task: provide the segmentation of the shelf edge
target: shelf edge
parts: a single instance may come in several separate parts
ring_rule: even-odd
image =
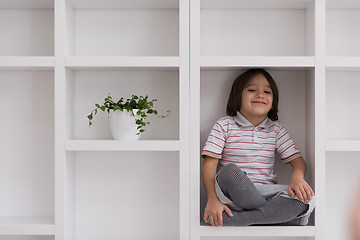
[[[278,237],[276,236],[303,237],[311,237],[315,236],[315,226],[270,226],[262,227],[258,226],[242,227],[220,227],[200,226],[200,236],[216,236],[220,237],[237,236],[273,236]]]
[[[1,56],[0,59],[0,69],[3,70],[37,70],[50,69],[54,69],[55,63],[55,58],[52,56]]]
[[[177,140],[150,140],[128,141],[106,140],[66,140],[65,143],[65,150],[68,151],[180,151],[180,142]]]
[[[138,57],[134,56],[124,57],[113,57],[109,56],[109,57],[100,56],[96,57],[92,56],[87,57],[85,56],[74,56],[70,57],[65,57],[65,67],[74,68],[84,68],[107,67],[149,67],[153,68],[160,67],[165,67],[176,68],[180,66],[180,59],[178,56],[172,57],[151,57],[143,56],[145,57],[140,56]]]
[[[53,217],[0,217],[0,235],[55,235],[55,226]]]
[[[360,140],[326,140],[326,151],[360,151]]]
[[[200,62],[200,66],[203,67],[211,67],[209,68],[216,67],[303,67],[308,68],[315,67],[315,57],[303,56],[296,57],[272,56],[251,56],[247,57],[245,56],[241,57],[233,56],[202,56]]]

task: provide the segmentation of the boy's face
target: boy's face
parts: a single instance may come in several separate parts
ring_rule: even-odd
[[[253,118],[260,119],[265,119],[268,113],[272,107],[273,97],[273,93],[271,89],[270,85],[265,77],[261,74],[257,74],[250,80],[243,90],[242,95],[242,101],[241,106],[240,113],[249,120]]]

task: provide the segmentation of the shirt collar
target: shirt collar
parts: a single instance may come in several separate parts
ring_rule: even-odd
[[[237,115],[234,116],[234,120],[241,126],[246,127],[254,127],[241,113],[237,111]],[[264,129],[268,128],[274,124],[274,122],[270,119],[267,116],[266,118],[262,123],[257,126],[258,128],[262,128]]]

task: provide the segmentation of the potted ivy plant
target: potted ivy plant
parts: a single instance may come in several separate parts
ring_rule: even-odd
[[[119,140],[139,140],[140,134],[145,131],[144,127],[150,123],[147,119],[148,115],[154,114],[160,118],[165,118],[169,115],[170,111],[169,109],[166,116],[158,115],[158,111],[154,107],[154,103],[157,99],[150,100],[148,96],[142,96],[132,95],[132,97],[125,100],[122,96],[118,101],[114,101],[110,94],[104,99],[104,103],[101,105],[96,103],[95,106],[96,106],[87,117],[89,121],[89,126],[92,126],[92,121],[94,117],[98,112],[100,110],[104,112],[106,111],[109,115],[110,127],[114,139]]]

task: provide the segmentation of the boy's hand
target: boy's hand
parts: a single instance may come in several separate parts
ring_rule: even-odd
[[[203,218],[206,223],[208,223],[210,220],[210,224],[213,226],[222,226],[223,224],[222,212],[225,211],[231,218],[233,215],[231,211],[227,206],[216,199],[217,200],[212,200],[208,201],[205,209],[204,218]]]
[[[314,195],[314,193],[312,189],[309,185],[302,177],[292,176],[290,182],[288,189],[289,195],[293,198],[295,197],[295,193],[301,202],[309,202],[309,200],[311,200]]]

